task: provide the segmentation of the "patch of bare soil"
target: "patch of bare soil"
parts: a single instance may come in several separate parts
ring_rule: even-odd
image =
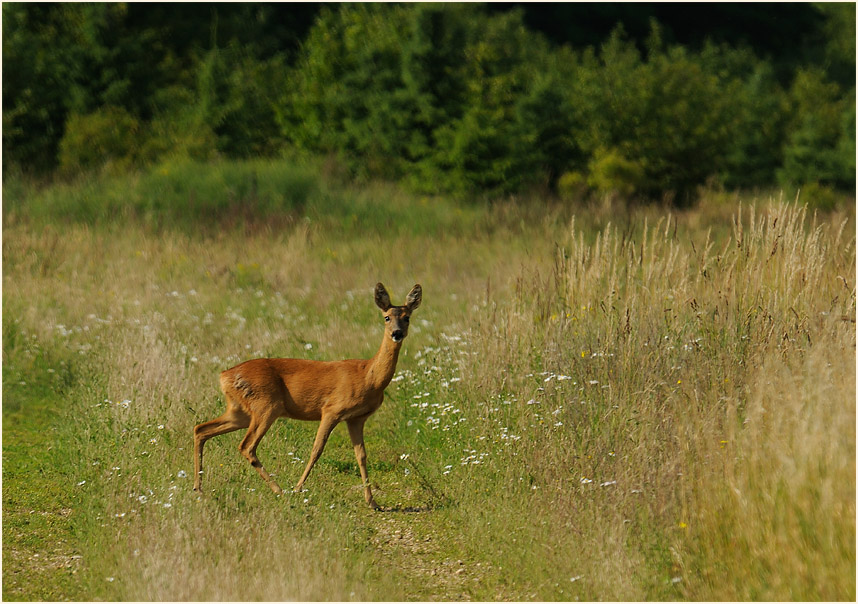
[[[3,599],[33,599],[33,585],[44,583],[49,587],[54,573],[66,571],[75,574],[81,566],[82,556],[71,552],[67,544],[61,539],[55,540],[52,547],[39,550],[24,545],[27,536],[19,531],[15,531],[3,534]],[[24,510],[23,514],[47,516],[60,516],[66,519],[72,512],[67,507],[55,512],[32,510]],[[52,599],[57,596],[52,593]]]
[[[443,551],[442,542],[437,533],[437,529],[422,517],[430,511],[395,511],[379,512],[376,533],[372,540],[382,557],[408,581],[408,592],[413,600],[438,601],[471,601],[474,587],[488,569],[487,564],[448,557]]]

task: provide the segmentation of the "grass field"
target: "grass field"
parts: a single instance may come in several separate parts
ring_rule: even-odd
[[[135,176],[97,177],[44,189],[13,179],[3,186],[3,598],[7,600],[855,600],[855,203],[818,217],[797,204],[762,198],[739,201],[712,194],[694,209],[671,214],[660,208],[566,207],[531,200],[486,204],[410,196],[382,184],[351,189],[327,171],[272,162],[163,166]],[[383,281],[397,304],[418,281],[425,291],[383,405],[365,426],[370,478],[381,513],[366,507],[348,433],[338,426],[302,492],[276,498],[238,452],[241,431],[208,442],[204,496],[193,493],[192,427],[223,412],[217,373],[251,357],[369,358],[379,346],[383,327],[371,291]],[[317,424],[281,420],[264,437],[258,456],[284,487],[298,482]]]

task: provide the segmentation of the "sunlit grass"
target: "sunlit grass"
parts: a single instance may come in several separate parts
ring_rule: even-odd
[[[574,217],[570,209],[507,205],[458,209],[450,200],[415,200],[382,186],[353,193],[311,183],[303,208],[275,209],[272,221],[230,221],[219,214],[197,229],[160,219],[69,219],[65,212],[28,215],[16,204],[4,225],[4,420],[39,400],[53,403],[59,462],[44,469],[70,510],[65,556],[77,556],[69,579],[88,599],[385,599],[854,599],[855,254],[852,213],[813,218],[792,204],[710,205],[672,216],[642,207],[607,227],[612,211]],[[366,427],[370,477],[378,503],[398,511],[375,514],[364,505],[354,456],[345,429],[336,429],[304,492],[275,498],[238,452],[240,432],[215,438],[207,446],[206,493],[201,499],[192,492],[192,426],[223,412],[216,375],[250,357],[367,358],[377,349],[382,331],[371,288],[381,279],[398,301],[416,281],[425,289],[384,405]],[[281,421],[264,437],[258,455],[283,486],[296,483],[312,444],[315,424]],[[4,554],[25,545],[4,532]],[[4,479],[16,471],[4,463]]]

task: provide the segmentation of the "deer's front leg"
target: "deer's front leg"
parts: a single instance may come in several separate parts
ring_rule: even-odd
[[[356,458],[359,468],[361,477],[363,482],[365,499],[368,505],[375,509],[379,509],[379,507],[374,501],[368,479],[367,464],[366,465],[367,458],[363,435],[363,431],[364,425],[368,416],[347,420],[347,424],[350,437],[353,444]]]
[[[296,492],[300,492],[303,488],[304,483],[309,475],[311,470],[323,451],[330,434],[338,422],[333,418],[329,416],[323,416],[316,435],[308,464],[294,490]]]

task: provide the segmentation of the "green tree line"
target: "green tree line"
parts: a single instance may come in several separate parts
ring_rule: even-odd
[[[238,158],[300,154],[337,158],[352,176],[400,181],[417,191],[463,195],[516,193],[539,188],[574,199],[592,192],[687,202],[702,184],[733,188],[811,185],[855,193],[855,5],[850,3],[802,5],[814,19],[812,31],[788,58],[764,55],[748,43],[727,43],[712,35],[684,45],[656,19],[649,19],[645,36],[630,36],[621,23],[596,44],[559,43],[558,28],[538,30],[539,10],[468,4],[219,4],[3,4],[3,170],[66,177],[97,169],[129,169],[178,158]]]

